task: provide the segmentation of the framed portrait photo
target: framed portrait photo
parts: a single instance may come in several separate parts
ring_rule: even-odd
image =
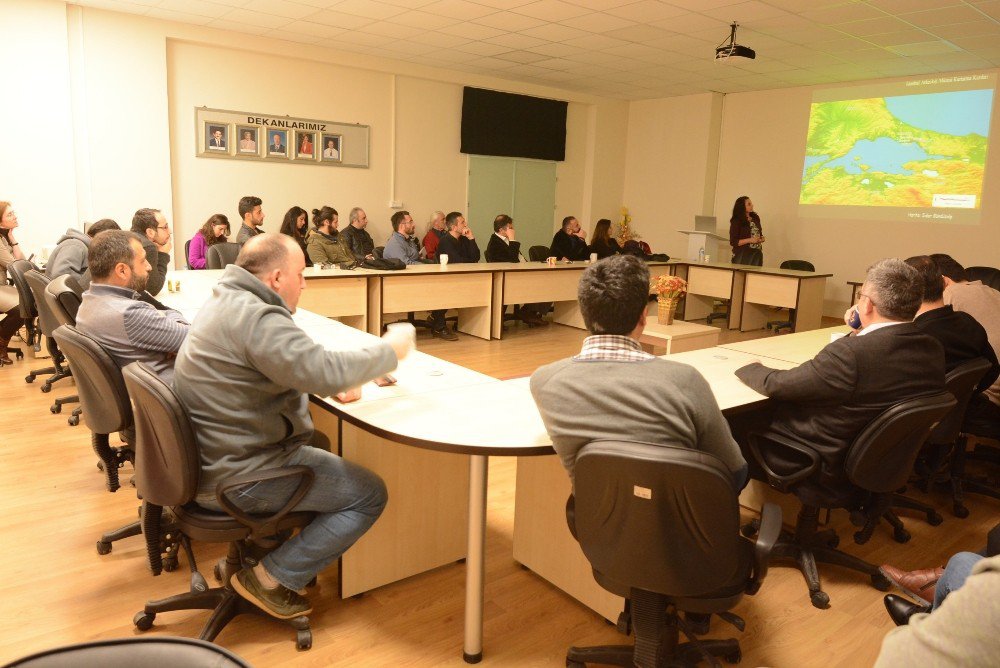
[[[288,130],[280,130],[268,129],[266,133],[267,139],[266,156],[273,158],[289,158],[288,135]]]
[[[259,128],[255,126],[236,125],[236,137],[237,145],[236,149],[237,155],[250,156],[259,156]]]
[[[342,162],[342,135],[322,133],[321,154],[321,160],[324,162]]]
[[[314,160],[316,155],[315,143],[316,139],[316,133],[308,131],[295,131],[296,148],[295,157],[298,159]]]
[[[206,121],[204,126],[205,130],[205,152],[210,154],[212,153],[229,154],[229,125],[221,122]]]

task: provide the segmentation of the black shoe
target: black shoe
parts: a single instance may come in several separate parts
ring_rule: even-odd
[[[916,604],[903,597],[893,594],[889,594],[884,597],[884,604],[890,617],[897,626],[907,625],[910,618],[917,613],[930,612],[930,607]]]
[[[442,329],[438,330],[432,330],[432,336],[438,338],[449,341],[455,341],[458,339],[457,335],[453,332],[446,326]]]

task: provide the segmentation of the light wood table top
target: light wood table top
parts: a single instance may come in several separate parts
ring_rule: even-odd
[[[831,277],[833,273],[823,273],[784,269],[773,267],[757,266],[715,262],[709,263],[701,263],[689,261],[679,262],[673,264],[682,264],[691,267],[703,267],[717,269],[782,276],[797,278],[808,278]]]
[[[757,360],[757,356],[747,353],[722,347],[714,347],[665,356],[666,360],[687,364],[697,369],[708,382],[722,411],[740,412],[768,399],[742,383],[735,375],[735,370]],[[793,368],[798,364],[779,360],[771,360],[770,366],[783,369]]]
[[[717,327],[679,320],[675,320],[672,324],[662,324],[655,321],[655,308],[650,308],[650,320],[648,320],[642,334],[651,338],[664,338],[681,339],[702,336],[715,333],[716,337],[721,330]]]
[[[747,341],[723,344],[721,348],[745,353],[758,357],[767,358],[767,366],[774,366],[773,362],[777,360],[792,363],[796,365],[803,363],[811,359],[831,341],[831,335],[836,333],[845,334],[851,331],[847,325],[844,325],[791,334],[775,336]]]

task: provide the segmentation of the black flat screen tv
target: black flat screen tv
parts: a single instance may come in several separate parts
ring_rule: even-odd
[[[469,87],[464,87],[461,132],[461,152],[468,154],[528,158],[557,161],[565,161],[567,102]]]

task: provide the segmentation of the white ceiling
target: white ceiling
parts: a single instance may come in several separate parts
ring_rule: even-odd
[[[69,0],[76,4],[379,56],[448,69],[488,75],[621,99],[660,98],[708,91],[735,92],[1000,66],[1000,0]],[[757,60],[733,59],[725,63],[714,61],[714,48],[727,38],[732,20],[741,23],[736,42],[757,50]]]

